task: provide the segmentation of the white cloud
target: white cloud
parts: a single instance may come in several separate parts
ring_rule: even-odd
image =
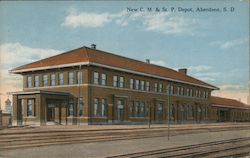
[[[29,63],[40,59],[45,58],[49,56],[55,55],[60,53],[62,51],[51,49],[32,48],[19,44],[21,43],[6,43],[1,45],[0,46],[0,54],[1,58],[0,60],[1,64],[6,64],[12,66],[19,65],[17,64]]]
[[[195,66],[192,66],[188,67],[188,70],[194,72],[200,72],[204,71],[211,70],[211,66],[203,65],[199,65]]]
[[[133,22],[139,22],[135,26],[136,28],[139,24],[142,30],[147,31],[157,32],[167,34],[172,34],[187,33],[192,34],[194,30],[197,25],[198,21],[197,19],[192,19],[167,13],[156,13],[158,12],[148,13],[139,12],[133,13],[129,13],[124,10],[120,12],[116,13],[108,13],[82,12],[79,13],[75,10],[69,13],[65,18],[61,26],[65,26],[75,28],[79,27],[88,28],[95,28],[102,27],[109,23],[113,22],[118,25],[124,27],[129,25]]]
[[[246,90],[246,87],[242,86],[244,85],[232,84],[224,84],[226,85],[221,85],[218,87],[222,90],[224,90],[237,91],[242,90]]]
[[[167,65],[164,61],[158,60],[160,61],[150,61],[150,63],[157,65],[166,67]]]
[[[219,46],[220,49],[228,49],[236,47],[246,43],[249,43],[249,40],[246,38],[241,38],[243,39],[239,39],[228,41],[215,41],[210,43],[209,45],[212,46]]]
[[[74,28],[79,27],[84,27],[89,28],[94,27],[101,27],[105,24],[111,21],[112,21],[112,19],[109,13],[100,13],[102,14],[92,13],[82,12],[81,14],[75,15],[71,14],[66,17],[64,23],[62,25],[66,26],[70,26]]]
[[[17,65],[21,65],[25,64],[41,59],[54,55],[58,54],[63,51],[51,49],[32,48],[27,46],[22,45],[19,43],[7,43],[0,45],[0,91],[3,95],[1,98],[1,105],[4,105],[4,102],[7,98],[6,92],[18,91],[22,90],[22,77],[19,75],[9,74],[8,71],[9,70],[17,66]]]
[[[146,16],[145,15],[144,23],[146,32],[147,31],[151,31],[163,33],[168,34],[190,33],[192,32],[194,27],[197,23],[197,20],[195,19],[186,18],[179,16],[173,16],[167,13],[160,13],[156,14],[150,14]]]

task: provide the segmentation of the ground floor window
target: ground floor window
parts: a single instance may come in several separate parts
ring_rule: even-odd
[[[73,108],[74,105],[74,103],[73,99],[70,99],[68,105],[68,116],[73,116],[74,111],[73,113],[74,110],[74,106]]]
[[[130,101],[130,105],[129,109],[130,113],[129,111],[130,117],[132,117],[135,115],[133,114],[134,102],[132,101]]]
[[[107,112],[107,106],[106,99],[103,98],[102,101],[102,115],[103,117],[108,115],[106,114]]]
[[[28,99],[27,102],[27,116],[34,116],[34,112],[33,114],[34,108],[34,99]]]
[[[136,110],[135,108],[136,116],[137,117],[139,117],[140,113],[140,109],[139,111],[140,107],[140,102],[138,101],[136,101],[136,108],[135,106]]]
[[[99,104],[98,98],[94,98],[94,116],[98,116],[98,110],[99,106],[98,108]]]
[[[83,116],[83,98],[81,96],[79,99],[79,116]]]

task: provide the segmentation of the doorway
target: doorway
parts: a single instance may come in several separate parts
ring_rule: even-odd
[[[47,113],[47,121],[50,122],[54,122],[55,120],[55,105],[53,104],[48,104]]]
[[[123,122],[124,120],[124,101],[122,100],[118,100],[117,103],[117,119],[119,122]]]

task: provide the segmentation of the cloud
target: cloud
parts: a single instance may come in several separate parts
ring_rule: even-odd
[[[195,72],[200,72],[204,71],[211,70],[212,67],[211,66],[203,65],[199,65],[195,66],[191,66],[187,68],[189,69],[187,70]]]
[[[6,43],[0,45],[0,54],[1,58],[0,60],[1,64],[9,65],[10,66],[14,66],[26,63],[28,63],[50,56],[58,54],[63,51],[53,49],[49,49],[33,48],[26,46],[22,45],[19,43]]]
[[[35,61],[41,59],[54,55],[58,54],[63,51],[51,49],[33,48],[26,46],[23,45],[19,43],[6,43],[0,45],[0,91],[3,95],[1,99],[1,105],[4,105],[4,101],[8,98],[7,97],[6,93],[9,92],[14,91],[18,91],[22,90],[22,78],[20,75],[10,74],[7,71],[15,67]]]
[[[222,90],[238,91],[241,91],[244,90],[242,91],[246,90],[246,87],[242,85],[234,84],[224,84],[226,85],[221,85],[218,87]]]
[[[188,33],[192,33],[194,28],[196,25],[198,21],[197,19],[183,18],[185,17],[177,16],[172,16],[171,14],[167,13],[159,13],[157,14],[148,14],[148,15],[144,17],[144,23],[146,32],[147,31],[151,31],[158,32],[166,34],[171,34]]]
[[[216,81],[216,78],[220,76],[221,73],[219,72],[215,72],[213,71],[213,67],[206,65],[194,65],[196,66],[192,66],[188,67],[188,71],[190,72],[190,75],[194,76],[194,77],[204,81],[209,82]]]
[[[212,46],[217,46],[221,49],[228,49],[236,47],[246,43],[249,43],[249,40],[246,38],[241,38],[243,39],[239,39],[228,41],[215,41],[210,43],[209,45]]]
[[[184,33],[193,34],[194,31],[198,24],[198,20],[172,14],[164,12],[159,13],[155,12],[147,12],[149,13],[140,12],[130,13],[125,10],[117,13],[110,13],[106,12],[102,13],[88,12],[77,12],[75,9],[66,16],[62,25],[63,26],[74,28],[98,28],[103,27],[108,24],[111,23],[124,27],[131,25],[131,23],[136,22],[138,23],[132,25],[141,29],[144,31],[148,31],[161,33],[168,34],[177,34]]]
[[[150,63],[157,65],[166,67],[167,65],[164,61],[158,60],[160,61],[150,61]]]

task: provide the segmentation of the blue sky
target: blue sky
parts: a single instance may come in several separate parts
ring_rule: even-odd
[[[33,2],[29,1],[15,2],[0,2],[0,49],[1,65],[0,69],[1,75],[1,93],[5,94],[8,91],[21,90],[21,83],[20,76],[7,74],[8,69],[56,54],[83,46],[88,46],[93,43],[97,44],[97,48],[103,50],[126,56],[144,61],[148,58],[154,63],[176,69],[185,67],[189,69],[188,74],[215,85],[221,88],[221,91],[215,92],[214,95],[235,98],[245,101],[248,94],[249,66],[249,2],[242,0],[226,1],[221,0],[212,2],[206,1],[139,1],[135,2],[129,1],[118,2],[112,1],[98,1],[92,2],[88,1],[60,2]],[[219,8],[221,12],[196,12],[197,7],[208,8]],[[178,11],[179,8],[192,8],[193,12],[186,12]],[[167,12],[156,12],[155,8],[168,8]],[[138,9],[142,8],[145,11],[128,11],[128,8]],[[147,12],[146,8],[152,8],[153,12]],[[171,7],[174,7],[174,12],[170,12]],[[225,6],[228,11],[223,13]],[[235,8],[233,12],[230,11],[231,7]],[[2,101],[8,96],[4,95]]]

